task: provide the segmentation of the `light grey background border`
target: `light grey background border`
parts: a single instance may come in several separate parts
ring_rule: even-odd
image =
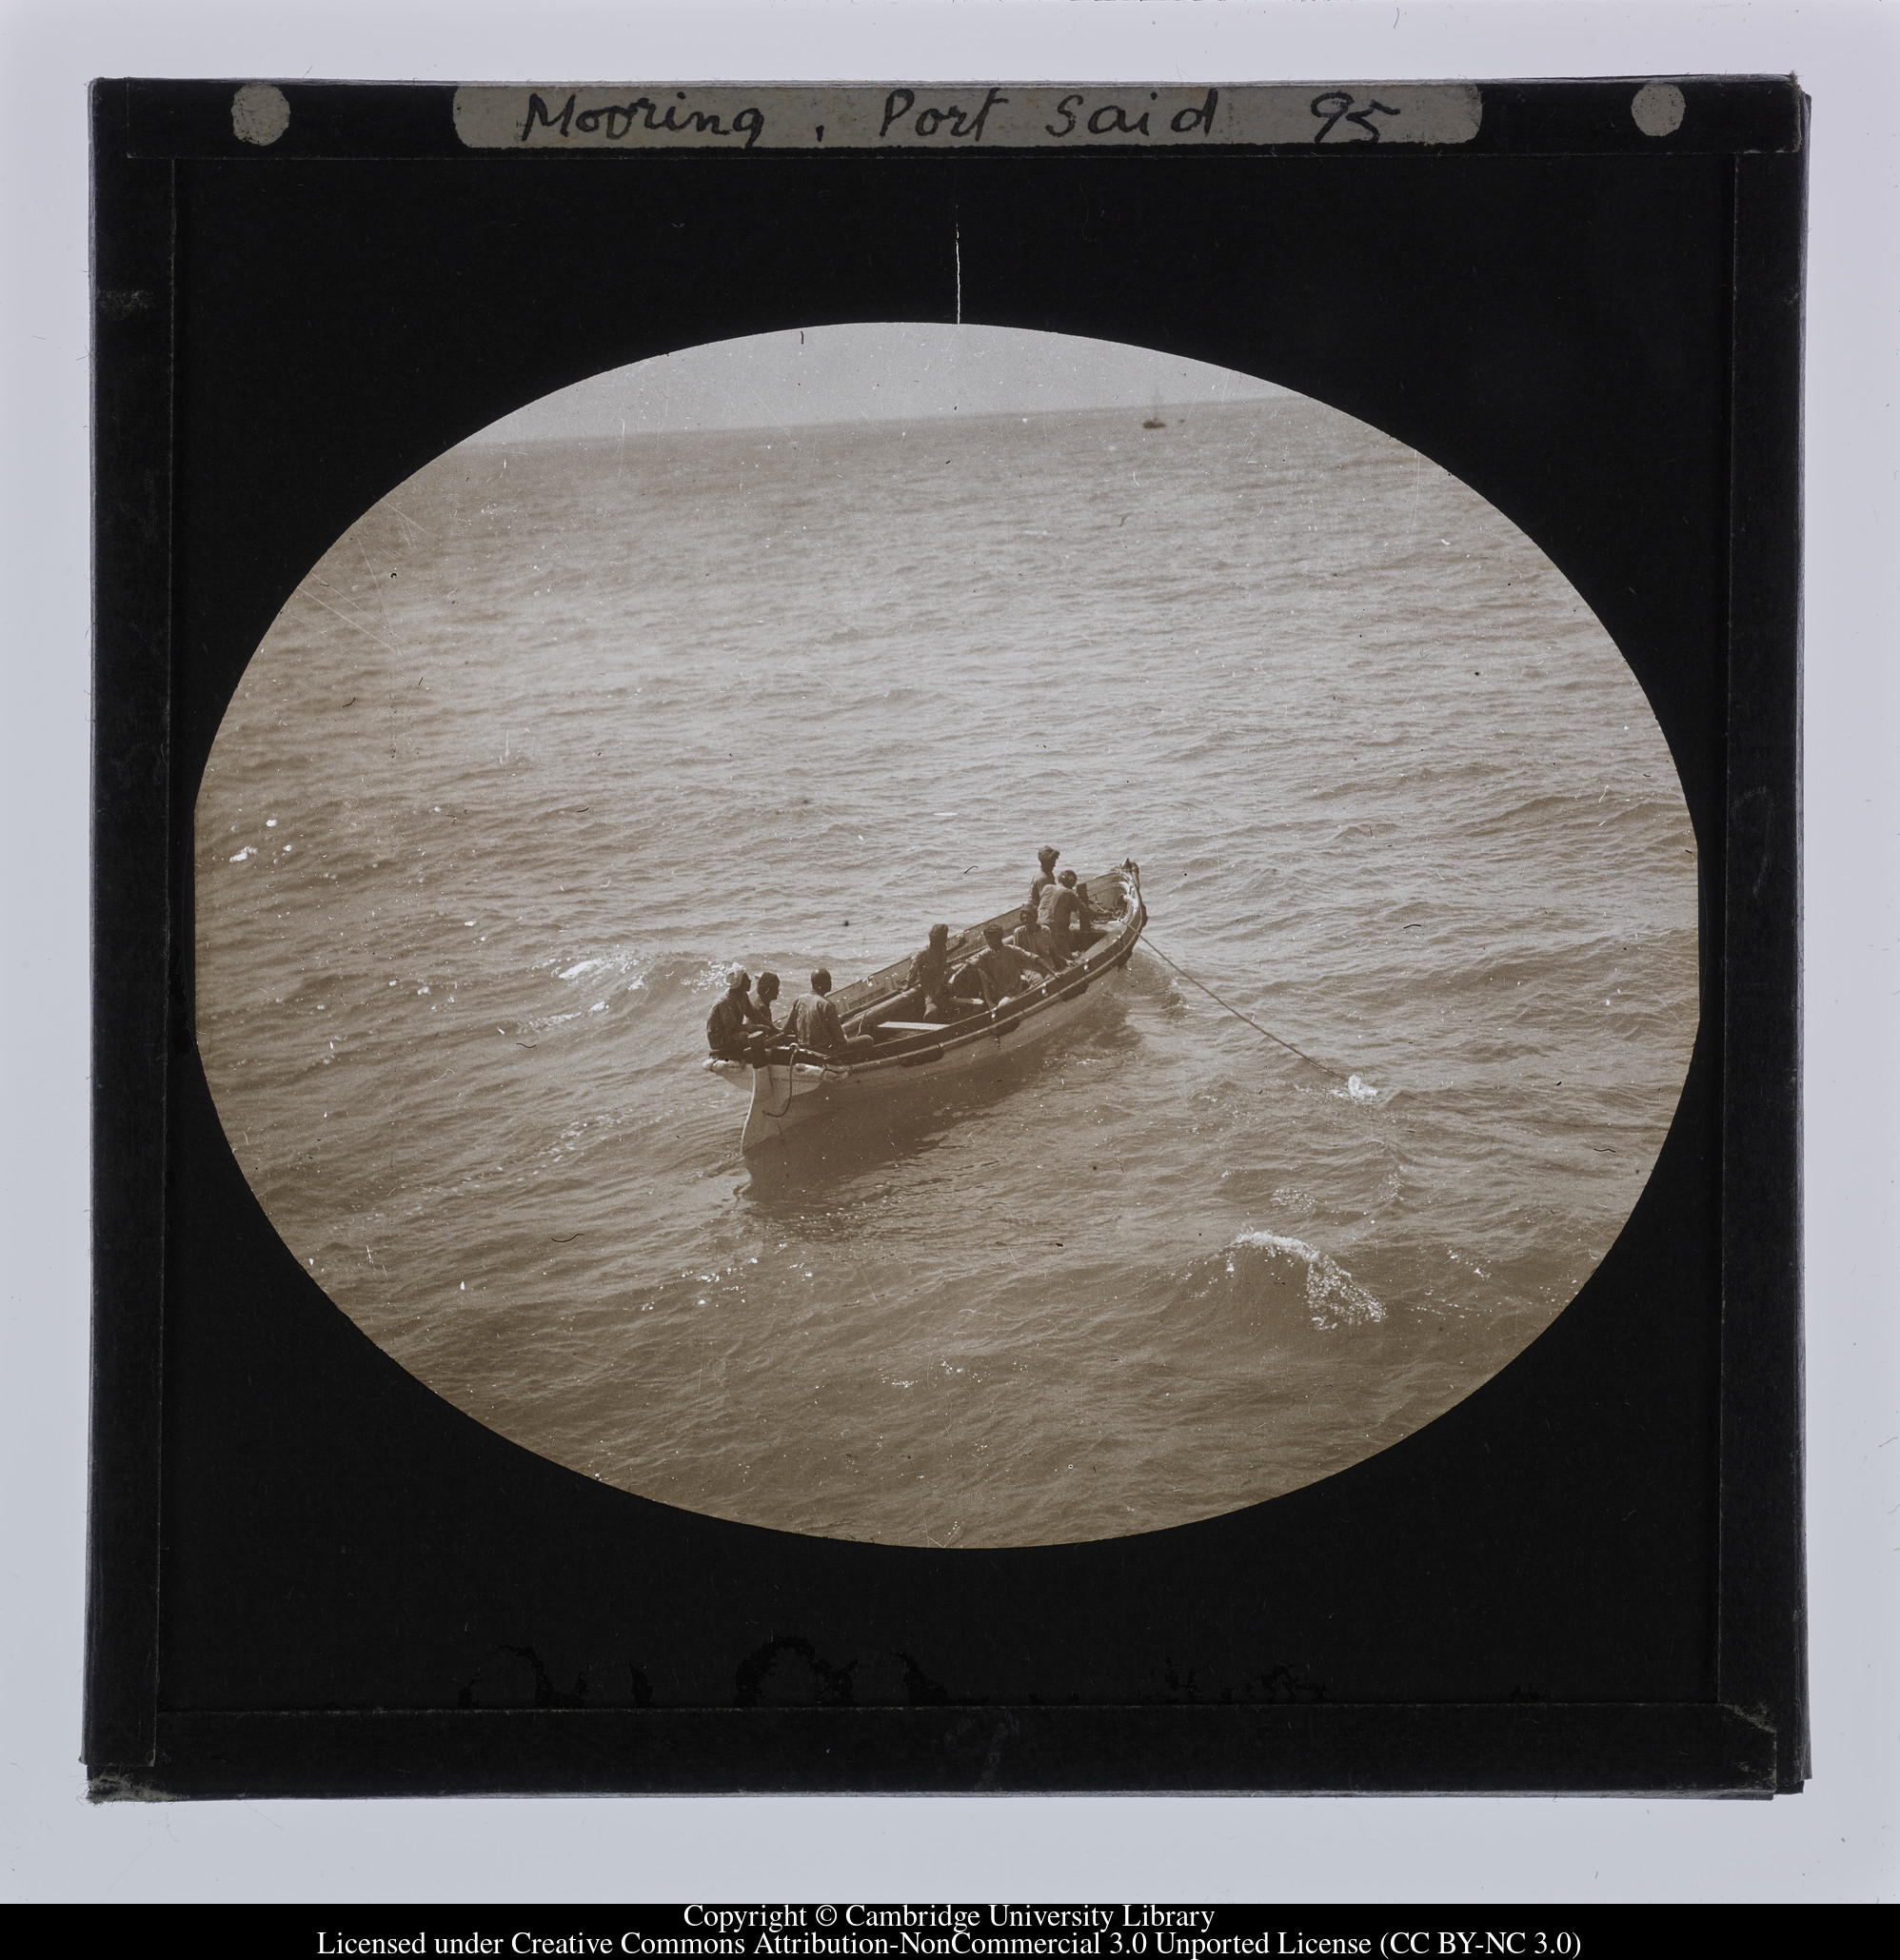
[[[1895,1896],[1899,1371],[1900,1177],[1900,758],[1895,319],[1900,10],[1861,0],[1827,4],[1446,5],[1033,1],[553,0],[534,12],[488,0],[175,5],[175,0],[12,0],[0,13],[10,109],[0,152],[5,395],[4,634],[4,1504],[0,1896],[59,1900],[552,1900],[701,1896],[1402,1900],[1831,1900]],[[87,1317],[86,929],[88,785],[86,82],[95,73],[501,80],[532,73],[833,78],[1179,74],[1228,82],[1337,71],[1400,77],[1647,74],[1795,71],[1815,99],[1809,309],[1806,752],[1809,1495],[1815,1777],[1805,1794],[1769,1804],[1564,1800],[781,1799],[85,1805],[78,1753]]]

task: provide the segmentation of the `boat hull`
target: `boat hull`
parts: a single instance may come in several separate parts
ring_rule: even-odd
[[[1096,941],[1060,972],[999,1004],[936,1030],[895,1020],[878,1038],[886,1044],[881,1052],[845,1061],[785,1049],[760,1061],[708,1059],[705,1069],[751,1095],[741,1148],[748,1154],[782,1142],[788,1134],[821,1118],[841,1118],[905,1102],[925,1103],[939,1082],[980,1072],[1007,1071],[1013,1059],[1070,1026],[1086,1012],[1090,991],[1107,983],[1124,967],[1147,921],[1137,868],[1131,861],[1107,876],[1119,881],[1123,901],[1117,916],[1105,921]],[[855,1010],[845,1022],[849,1029],[875,1030],[880,1015],[917,996],[901,992],[901,964],[842,992],[840,998]],[[971,950],[980,943],[981,927],[971,928],[953,952]]]
[[[1072,998],[1052,1001],[1034,1014],[985,1016],[954,1031],[954,1037],[918,1055],[857,1066],[775,1063],[752,1070],[752,1099],[741,1143],[746,1154],[783,1141],[789,1131],[821,1117],[850,1120],[852,1113],[922,1100],[940,1083],[981,1071],[1006,1070],[1047,1036],[1063,1030],[1087,1012],[1089,989],[1078,989]],[[1110,983],[1113,968],[1092,977],[1090,989]]]

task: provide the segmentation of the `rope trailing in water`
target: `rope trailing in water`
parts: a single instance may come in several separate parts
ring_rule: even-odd
[[[1330,1075],[1337,1075],[1341,1072],[1317,1061],[1223,999],[1189,973],[1154,942],[1151,937],[1144,935],[1142,942],[1183,979],[1189,981],[1228,1012],[1301,1059]]]

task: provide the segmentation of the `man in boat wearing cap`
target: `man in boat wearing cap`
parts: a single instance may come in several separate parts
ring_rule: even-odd
[[[846,1036],[836,1007],[828,999],[833,980],[828,970],[821,967],[810,975],[811,993],[795,1000],[788,1016],[785,1032],[797,1046],[809,1052],[843,1059],[876,1053],[878,1043],[873,1036]]]
[[[746,1059],[745,1037],[748,1019],[750,978],[743,968],[734,965],[726,974],[726,992],[713,1008],[706,1020],[706,1036],[710,1054],[715,1059],[724,1060],[742,1060]]]
[[[1011,996],[1025,990],[1025,985],[1042,978],[1043,961],[1009,944],[1000,927],[992,923],[984,928],[985,950],[969,962],[967,970],[977,976],[981,982],[985,1005],[993,1010]]]
[[[1040,871],[1033,881],[1030,888],[1029,902],[1033,907],[1039,905],[1045,888],[1056,881],[1056,864],[1060,853],[1056,847],[1044,846],[1038,853]]]

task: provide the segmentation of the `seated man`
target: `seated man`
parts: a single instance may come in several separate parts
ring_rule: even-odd
[[[777,1026],[772,1014],[772,1005],[781,993],[781,982],[776,973],[766,970],[759,977],[756,999],[748,1000],[746,1007],[746,1020],[749,1026],[769,1033],[777,1033]]]
[[[1096,936],[1092,912],[1077,890],[1076,873],[1064,870],[1057,883],[1045,889],[1039,911],[1039,923],[1049,930],[1057,956],[1064,964],[1095,940]]]
[[[726,992],[715,1005],[706,1020],[706,1035],[710,1056],[721,1060],[746,1060],[745,1037],[750,979],[743,968],[734,965],[726,975]]]
[[[984,927],[986,949],[973,960],[965,970],[978,976],[981,981],[985,1004],[993,1010],[1013,995],[1025,990],[1025,981],[1041,978],[1042,961],[1008,944],[1000,927],[994,924]]]
[[[1059,965],[1066,966],[1076,950],[1071,930],[1080,909],[1074,890],[1075,873],[1065,871],[1060,880],[1044,887],[1039,903],[1038,925],[1048,934],[1052,943],[1052,954]]]
[[[1077,881],[1073,872],[1062,874],[1061,881],[1073,886],[1078,909],[1077,920],[1080,945],[1086,947],[1100,936],[1086,882]]]
[[[1042,973],[1052,974],[1058,970],[1052,940],[1037,923],[1037,908],[1033,905],[1026,905],[1020,911],[1016,928],[1005,940],[1005,944],[1034,962]]]
[[[952,993],[953,972],[947,950],[949,930],[945,923],[931,926],[926,948],[912,960],[906,986],[920,990],[923,1000],[922,1018],[945,1020],[953,1019],[960,1010],[953,1005]]]
[[[799,1048],[820,1056],[844,1060],[876,1054],[878,1045],[874,1036],[846,1036],[835,1005],[828,999],[833,980],[828,970],[820,968],[810,975],[811,993],[794,1001],[786,1024],[786,1034]]]
[[[1045,846],[1039,851],[1039,873],[1031,884],[1029,901],[1032,906],[1038,904],[1046,886],[1056,880],[1056,864],[1060,853],[1055,847]]]

